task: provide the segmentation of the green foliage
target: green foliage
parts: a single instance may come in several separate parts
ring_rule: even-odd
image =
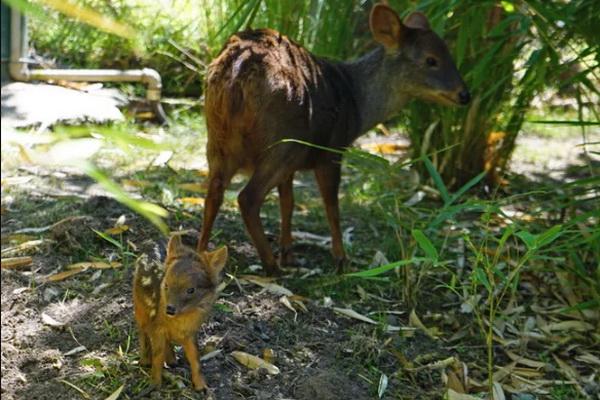
[[[447,40],[454,54],[456,62],[473,94],[473,100],[468,108],[452,109],[415,102],[409,106],[408,126],[415,158],[426,152],[449,148],[447,152],[435,153],[432,161],[449,186],[460,186],[484,170],[490,171],[489,179],[495,180],[497,172],[502,172],[514,148],[516,139],[533,98],[550,85],[574,87],[580,109],[577,120],[570,122],[580,126],[588,125],[587,118],[598,119],[597,110],[584,104],[593,104],[593,95],[600,93],[593,81],[598,81],[598,42],[592,33],[593,20],[600,16],[598,2],[587,0],[567,2],[544,2],[533,0],[499,2],[492,0],[432,1],[421,0],[414,8],[425,12],[430,18],[433,28]],[[492,147],[488,146],[488,136],[495,131],[502,131],[500,143]],[[399,0],[391,3],[398,9],[413,10],[413,2]],[[432,121],[436,122],[432,132],[424,134],[432,125]],[[567,74],[577,68],[582,69],[574,74]],[[432,169],[425,163],[428,172]]]
[[[427,296],[422,296],[421,288],[426,280],[443,281],[440,286],[457,296],[463,304],[469,304],[476,319],[487,350],[487,370],[491,392],[496,361],[494,351],[494,321],[503,318],[503,313],[515,299],[522,275],[551,273],[564,276],[564,283],[577,292],[581,301],[560,311],[566,316],[575,311],[583,315],[586,310],[600,307],[600,234],[597,205],[600,195],[597,190],[600,177],[582,178],[553,188],[538,184],[539,190],[502,198],[483,200],[469,197],[469,189],[484,176],[479,175],[452,194],[427,156],[422,156],[419,161],[429,173],[438,190],[440,201],[420,206],[400,200],[408,197],[405,187],[389,182],[379,185],[365,184],[382,176],[398,177],[400,172],[407,164],[394,164],[384,160],[377,162],[370,158],[356,156],[357,150],[353,150],[346,162],[353,173],[349,190],[360,194],[358,202],[369,205],[373,218],[385,222],[390,232],[383,235],[395,238],[398,253],[391,263],[345,275],[352,279],[372,279],[393,270],[397,272],[397,279],[388,281],[392,284],[399,282],[401,299],[411,307],[427,301]],[[517,205],[519,209],[532,210],[525,218],[510,214],[507,210]],[[374,172],[370,167],[376,163],[379,168]],[[419,253],[426,257],[415,257]]]

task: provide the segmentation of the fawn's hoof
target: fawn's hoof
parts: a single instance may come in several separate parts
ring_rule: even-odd
[[[193,379],[193,385],[195,390],[200,392],[204,392],[206,393],[209,389],[203,376],[200,376],[200,377]]]

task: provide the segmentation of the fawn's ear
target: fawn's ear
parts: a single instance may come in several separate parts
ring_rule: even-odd
[[[403,27],[402,23],[394,10],[385,4],[375,4],[371,11],[369,22],[371,31],[374,39],[385,47],[389,51],[397,49],[400,47]]]
[[[407,16],[404,20],[404,25],[410,28],[420,29],[425,30],[431,30],[429,22],[427,18],[423,13],[419,12],[413,12]]]
[[[211,277],[216,285],[219,280],[219,276],[226,263],[228,256],[228,250],[226,246],[224,246],[212,252],[205,252],[204,255],[207,265],[211,272]]]
[[[183,248],[183,246],[180,235],[172,235],[168,243],[167,249],[167,253],[168,255],[172,255],[180,253]]]

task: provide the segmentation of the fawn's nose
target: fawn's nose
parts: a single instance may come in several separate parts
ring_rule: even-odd
[[[169,315],[175,315],[176,311],[176,308],[172,305],[167,305],[166,308],[166,313]]]
[[[469,92],[466,88],[459,93],[459,98],[460,104],[465,105],[469,103],[471,97]]]

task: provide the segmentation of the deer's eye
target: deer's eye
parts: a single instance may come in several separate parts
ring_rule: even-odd
[[[188,294],[193,294],[195,292],[195,288],[191,287],[192,288],[188,288],[187,291]]]
[[[426,62],[427,66],[432,67],[436,67],[438,64],[437,60],[435,58],[431,57],[427,57],[426,60]]]

